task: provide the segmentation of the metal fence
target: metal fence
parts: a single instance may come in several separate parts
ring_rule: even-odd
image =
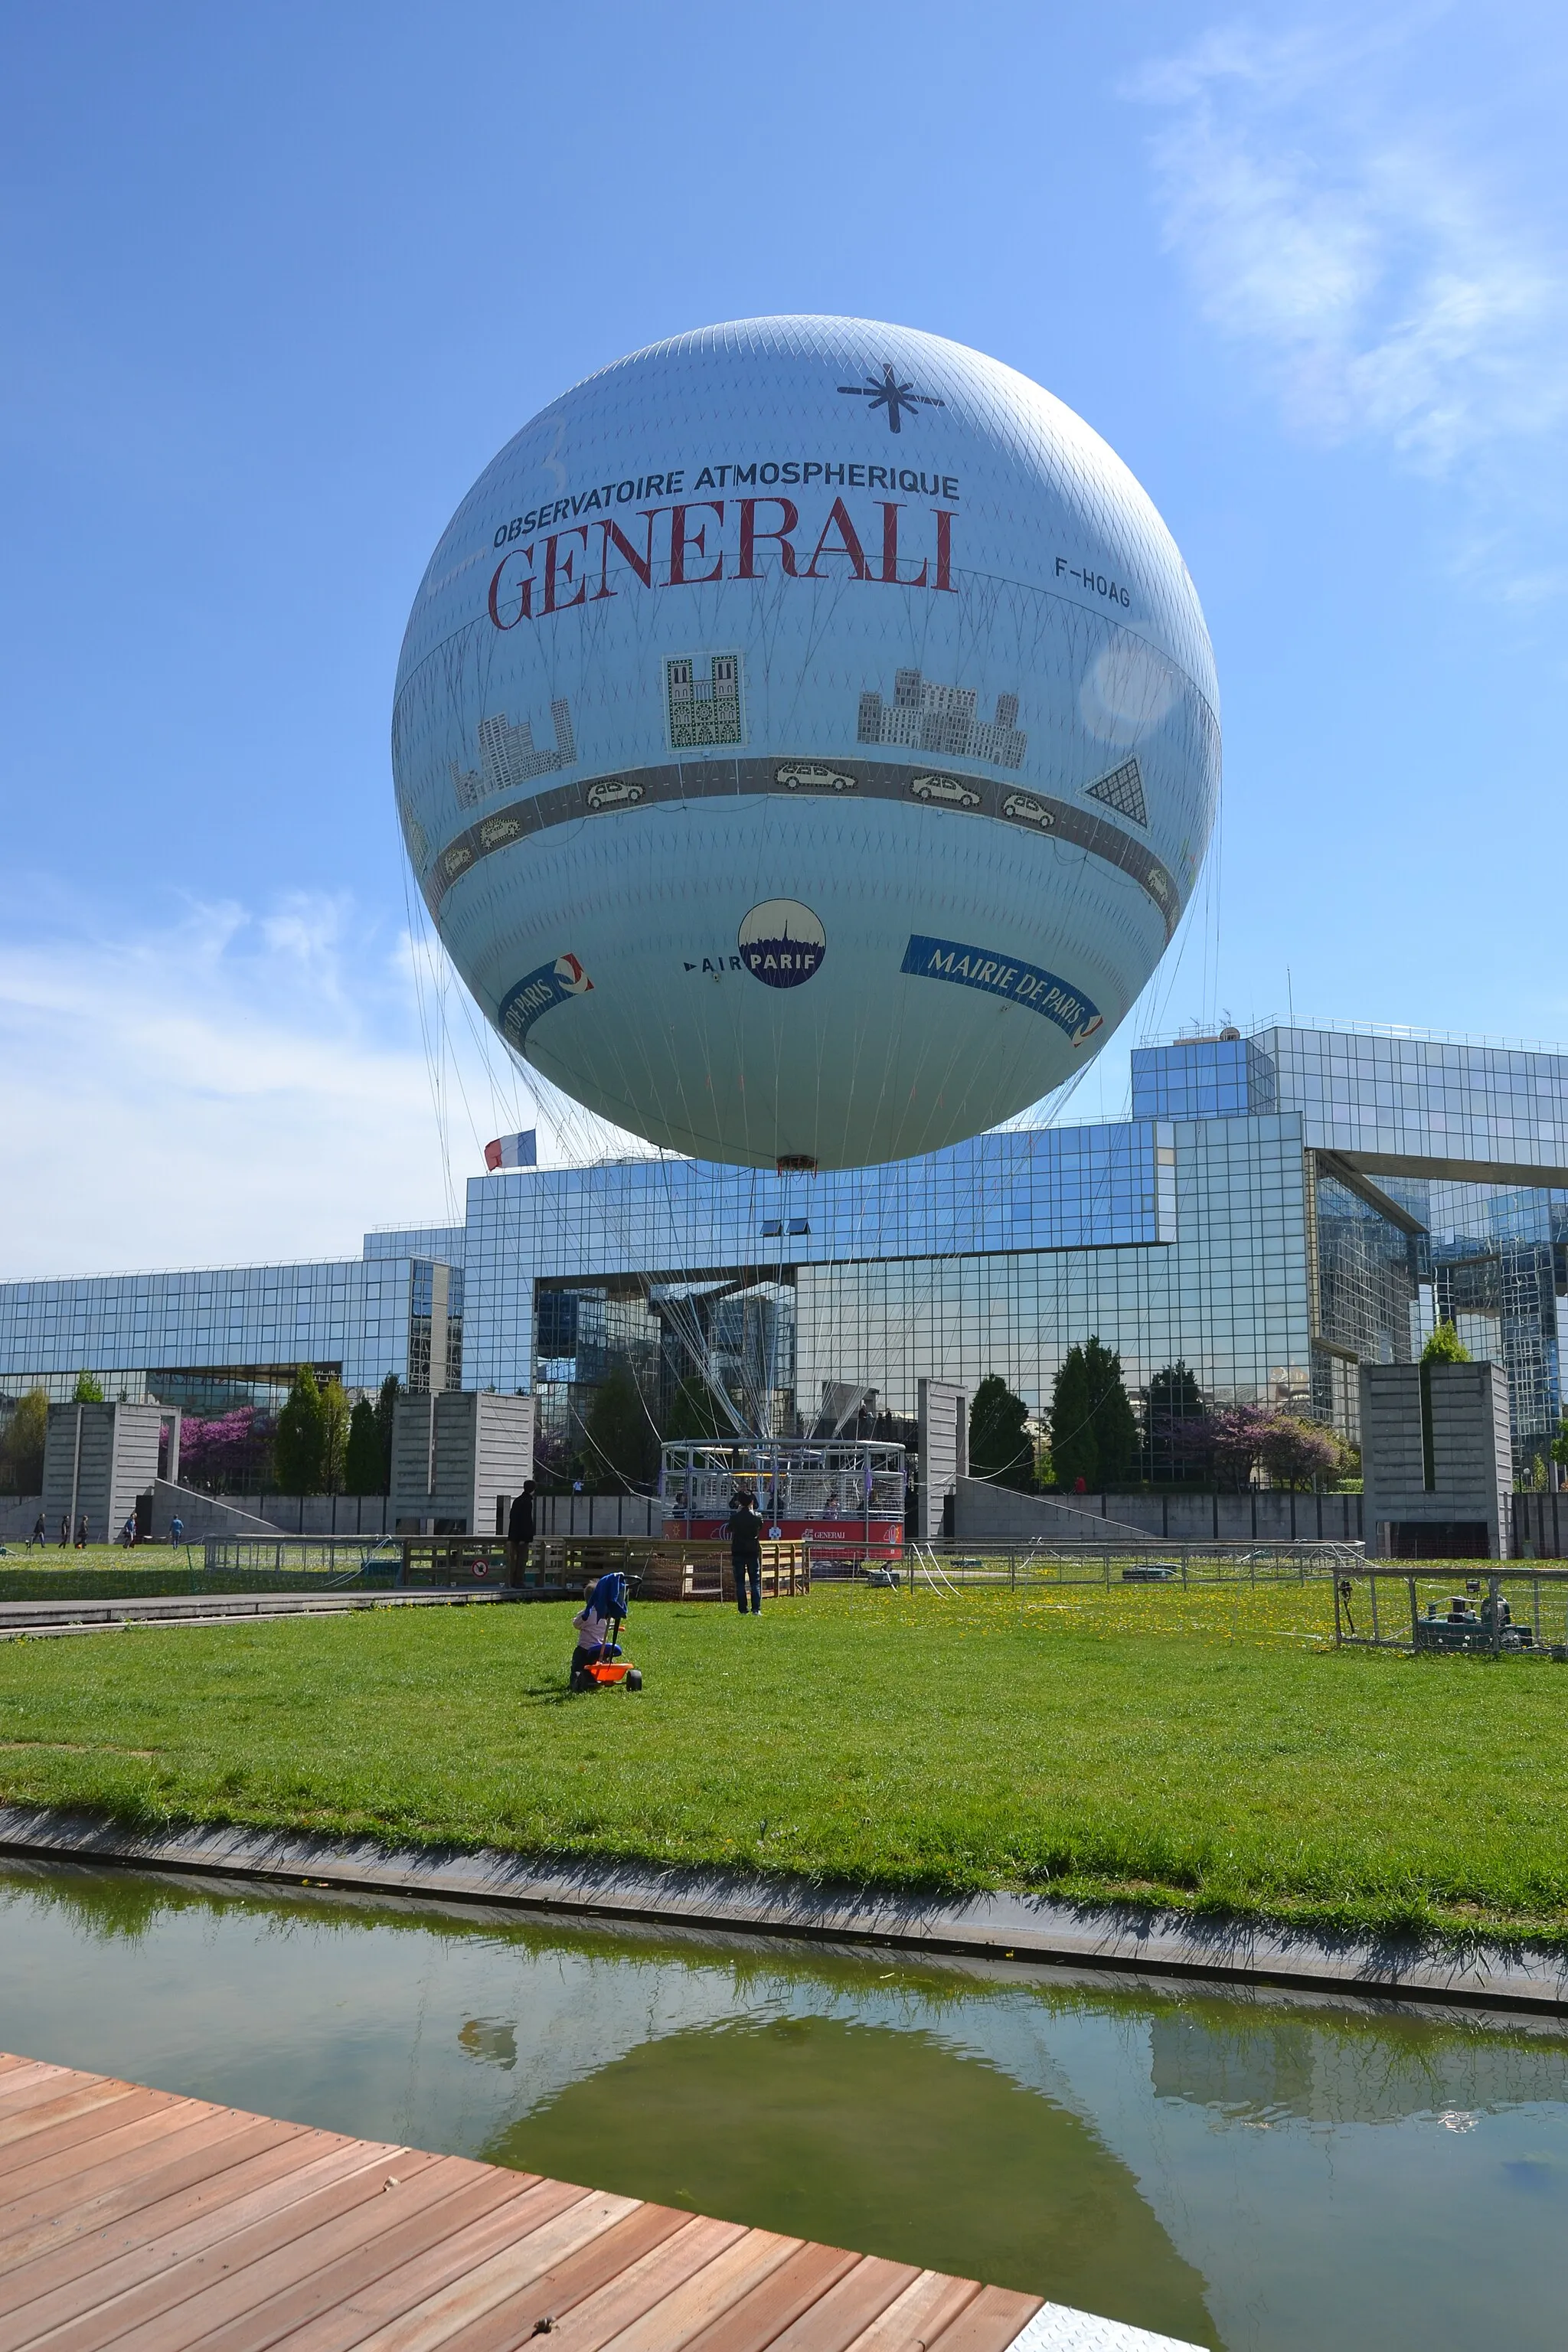
[[[1136,1546],[1128,1543],[1036,1545],[1013,1549],[939,1547],[909,1541],[902,1562],[826,1562],[813,1555],[813,1582],[851,1581],[952,1593],[973,1588],[1048,1586],[1185,1585],[1300,1583],[1333,1577],[1363,1559],[1360,1546],[1317,1541],[1247,1545],[1224,1543]]]
[[[1335,1643],[1434,1654],[1528,1655],[1568,1664],[1568,1569],[1491,1566],[1424,1564],[1419,1568],[1367,1563],[1344,1568],[1334,1579]]]

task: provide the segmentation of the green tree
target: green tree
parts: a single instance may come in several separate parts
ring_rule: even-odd
[[[1023,1400],[1011,1391],[1002,1376],[993,1373],[980,1381],[972,1401],[969,1427],[969,1475],[1026,1492],[1032,1489],[1035,1478],[1035,1444],[1027,1425],[1027,1409]]]
[[[102,1385],[96,1378],[85,1371],[79,1372],[74,1388],[71,1402],[79,1403],[100,1403],[105,1401]]]
[[[388,1372],[381,1383],[374,1408],[375,1423],[382,1452],[382,1475],[379,1491],[390,1495],[392,1484],[392,1458],[394,1424],[395,1403],[401,1392],[401,1384],[395,1372]]]
[[[41,1494],[48,1409],[47,1393],[41,1388],[34,1388],[21,1398],[5,1426],[0,1444],[0,1485],[19,1496]]]
[[[1122,1378],[1120,1355],[1092,1336],[1086,1346],[1073,1343],[1058,1371],[1049,1416],[1051,1450],[1057,1486],[1072,1488],[1081,1476],[1087,1487],[1109,1487],[1135,1474],[1139,1446],[1138,1425]]]
[[[1422,1362],[1443,1362],[1460,1363],[1471,1360],[1469,1352],[1459,1339],[1455,1323],[1451,1319],[1444,1318],[1437,1322],[1426,1340],[1422,1354]]]
[[[383,1453],[375,1406],[363,1396],[353,1406],[345,1450],[343,1484],[346,1492],[359,1496],[383,1493]]]
[[[589,1483],[596,1491],[616,1492],[625,1487],[649,1484],[658,1474],[659,1443],[635,1377],[626,1363],[613,1364],[595,1391],[584,1420]]]
[[[1564,1414],[1552,1441],[1551,1453],[1552,1459],[1561,1466],[1568,1469],[1568,1414]]]
[[[273,1441],[275,1473],[281,1491],[302,1496],[321,1491],[327,1444],[326,1418],[321,1395],[311,1367],[301,1365],[278,1418]]]
[[[710,1442],[734,1433],[704,1378],[695,1373],[681,1381],[671,1402],[664,1434],[668,1442]]]
[[[351,1416],[350,1402],[340,1380],[334,1374],[321,1391],[324,1432],[322,1482],[325,1492],[333,1493],[342,1490]]]

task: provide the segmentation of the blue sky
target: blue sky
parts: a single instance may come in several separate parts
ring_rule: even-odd
[[[1566,1038],[1562,711],[1568,690],[1568,267],[1562,145],[1568,48],[1562,10],[1510,1],[1402,8],[865,5],[494,6],[77,5],[0,5],[0,1275],[353,1250],[364,1224],[441,1213],[522,1097],[474,1040],[455,984],[418,988],[385,745],[402,624],[430,548],[469,481],[529,414],[589,369],[657,337],[730,316],[814,309],[900,320],[979,346],[1044,382],[1110,440],[1162,508],[1194,574],[1216,647],[1226,740],[1226,811],[1214,881],[1140,1011],[1077,1105],[1121,1108],[1127,1041],[1220,1013],[1363,1019],[1516,1037]]]

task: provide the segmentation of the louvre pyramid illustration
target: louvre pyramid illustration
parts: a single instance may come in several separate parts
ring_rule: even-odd
[[[1147,825],[1148,815],[1138,761],[1134,757],[1087,787],[1088,793],[1141,825]]]

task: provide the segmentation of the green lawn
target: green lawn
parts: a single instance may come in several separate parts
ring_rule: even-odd
[[[1032,1886],[1081,1895],[1126,1895],[1337,1924],[1421,1924],[1465,1932],[1498,1926],[1568,1940],[1568,1671],[1542,1662],[1333,1652],[1330,1587],[977,1591],[957,1598],[825,1588],[750,1621],[715,1606],[646,1606],[635,1612],[630,1649],[647,1675],[644,1694],[564,1695],[570,1612],[563,1606],[364,1612],[336,1619],[122,1633],[0,1644],[0,1790],[7,1800],[107,1808],[122,1818],[279,1824],[555,1853],[716,1863],[910,1887]]]

